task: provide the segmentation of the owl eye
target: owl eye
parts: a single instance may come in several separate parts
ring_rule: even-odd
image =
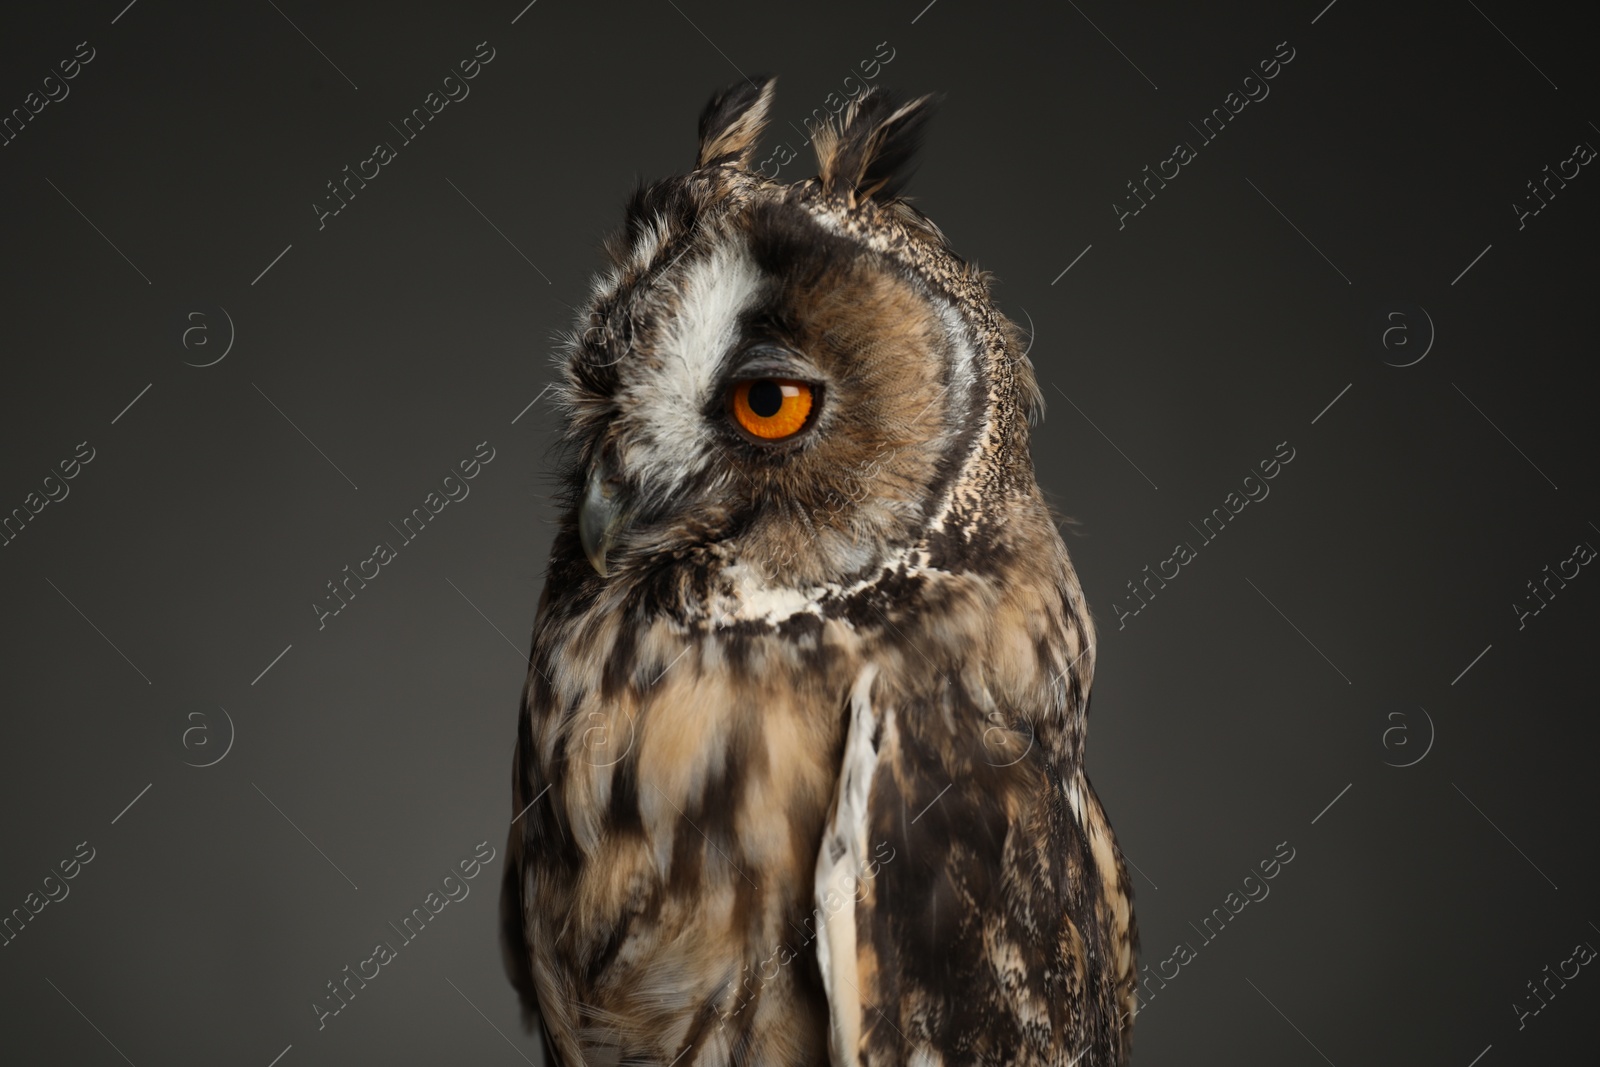
[[[814,405],[814,390],[810,384],[793,379],[758,378],[735,383],[729,393],[728,408],[738,426],[751,436],[763,441],[778,441],[794,436],[806,426]]]

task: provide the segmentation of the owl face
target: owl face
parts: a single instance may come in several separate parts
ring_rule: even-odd
[[[565,356],[566,396],[578,458],[572,489],[579,500],[577,544],[601,581],[616,575],[721,574],[750,596],[781,596],[859,581],[924,534],[947,505],[953,476],[992,420],[983,360],[990,341],[948,281],[982,281],[946,248],[937,229],[892,194],[896,176],[872,167],[886,155],[906,159],[926,108],[869,97],[822,148],[823,176],[793,185],[770,183],[747,167],[771,94],[771,82],[714,100],[702,121],[701,164],[694,172],[641,189],[629,204],[625,231],[609,244],[614,269],[596,282],[592,303]],[[874,156],[856,142],[870,131],[878,139]]]

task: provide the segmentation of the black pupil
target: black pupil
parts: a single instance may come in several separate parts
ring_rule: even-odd
[[[770,418],[778,414],[782,407],[784,398],[783,390],[777,382],[769,379],[764,379],[753,383],[749,390],[747,399],[751,412],[762,418]]]

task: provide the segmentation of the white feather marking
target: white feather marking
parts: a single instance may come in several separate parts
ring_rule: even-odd
[[[972,341],[970,327],[954,304],[944,299],[939,299],[934,302],[947,336],[955,350],[951,368],[951,396],[958,402],[970,389],[976,378],[977,351]]]
[[[839,586],[831,583],[808,590],[766,583],[758,568],[737,561],[723,569],[723,576],[731,582],[733,603],[724,614],[741,621],[759,621],[774,625],[800,613],[817,613],[817,601],[826,594],[842,592]]]
[[[740,315],[755,303],[763,287],[763,276],[741,239],[718,247],[708,255],[687,265],[678,283],[680,306],[667,325],[654,365],[631,376],[622,405],[628,421],[638,429],[623,461],[640,481],[669,494],[711,457],[711,429],[702,417],[723,361],[738,340]]]
[[[1077,778],[1075,776],[1064,780],[1063,785],[1063,791],[1071,809],[1076,823],[1081,827],[1085,825],[1084,821],[1082,797]]]
[[[933,302],[944,326],[946,337],[954,350],[950,365],[950,381],[946,403],[949,411],[965,413],[966,401],[976,381],[978,353],[973,341],[970,328],[955,305],[945,299],[935,298]],[[995,397],[991,397],[982,414],[982,424],[974,435],[967,456],[963,458],[963,470],[981,450],[990,430]],[[930,531],[942,530],[958,489],[964,479],[958,476],[951,483],[928,525]],[[950,427],[949,434],[956,433],[956,427]]]
[[[878,568],[866,577],[846,586],[830,582],[799,588],[768,583],[758,568],[737,562],[726,565],[722,573],[731,583],[731,588],[713,603],[710,614],[724,624],[752,621],[775,625],[799,614],[822,615],[822,601],[847,599],[875,585],[885,572],[903,572],[910,577],[937,576],[943,573],[925,568],[925,554],[914,548],[903,547],[886,554]]]
[[[878,669],[874,663],[862,668],[851,693],[852,717],[843,758],[834,814],[819,853],[814,886],[818,931],[817,950],[819,965],[829,1004],[829,1034],[833,1067],[852,1067],[858,1063],[858,1050],[862,1027],[862,1001],[857,970],[857,947],[854,905],[858,883],[867,862],[867,827],[870,787],[879,759],[873,741],[878,725],[869,694]],[[892,710],[885,709],[885,730],[892,720]]]

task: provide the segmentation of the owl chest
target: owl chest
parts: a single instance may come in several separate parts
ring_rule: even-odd
[[[586,998],[626,1011],[623,1001],[660,1003],[668,982],[679,1010],[701,1009],[745,969],[775,955],[798,955],[808,936],[815,865],[838,772],[849,667],[824,670],[794,661],[792,650],[745,648],[737,657],[724,647],[690,645],[679,649],[661,672],[643,672],[654,679],[605,700],[597,692],[584,695],[551,740],[551,778],[557,811],[575,847],[546,858],[547,944],[564,946],[551,961]]]

